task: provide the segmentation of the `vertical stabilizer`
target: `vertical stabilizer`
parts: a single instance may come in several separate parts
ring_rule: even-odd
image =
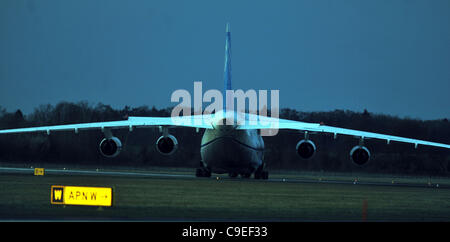
[[[231,75],[231,32],[230,25],[231,24],[227,23],[226,28],[226,35],[225,52],[225,56],[224,77],[224,91],[223,96],[227,99],[223,101],[225,111],[228,106],[229,109],[234,107],[230,107],[230,99],[226,93],[227,90],[232,90],[231,81],[232,76]]]

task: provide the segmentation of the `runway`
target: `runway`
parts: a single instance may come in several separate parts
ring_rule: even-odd
[[[199,178],[194,175],[194,171],[190,174],[179,174],[163,173],[141,172],[115,171],[106,171],[97,169],[93,170],[68,169],[64,168],[62,169],[45,169],[45,175],[78,175],[101,176],[107,176],[130,177],[155,178],[178,179],[207,179],[220,180],[244,182],[269,182],[292,183],[306,183],[329,184],[356,185],[373,186],[409,187],[427,188],[450,189],[450,185],[444,184],[434,184],[412,183],[401,183],[397,182],[393,183],[381,182],[353,181],[355,180],[341,180],[319,179],[307,179],[287,177],[283,178],[282,175],[277,175],[277,178],[270,178],[267,180],[258,180],[251,178],[231,178],[226,175],[213,175],[209,178]],[[34,175],[34,168],[0,167],[0,174],[5,173],[27,174]]]
[[[166,222],[183,221],[207,222],[212,221],[263,221],[360,221],[362,207],[367,200],[370,221],[448,221],[450,212],[447,201],[450,190],[445,186],[450,184],[448,178],[433,177],[433,182],[443,183],[437,188],[435,183],[426,186],[428,177],[394,177],[396,184],[390,184],[391,177],[358,173],[324,173],[271,170],[271,178],[266,180],[231,178],[226,174],[218,175],[214,174],[211,178],[196,178],[192,168],[146,167],[101,167],[90,166],[70,167],[45,165],[5,164],[0,167],[0,219],[48,221],[54,220],[101,221],[162,221]],[[113,206],[101,209],[94,207],[51,204],[51,189],[52,185],[99,187],[111,187],[113,191]],[[43,175],[34,175],[35,167],[47,167]],[[360,174],[357,182],[352,181]]]

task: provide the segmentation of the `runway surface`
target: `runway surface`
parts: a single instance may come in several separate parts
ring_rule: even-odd
[[[218,179],[230,181],[251,182],[258,182],[262,181],[271,182],[300,183],[312,183],[335,184],[356,185],[379,186],[411,187],[429,188],[450,189],[450,185],[444,184],[434,184],[412,183],[404,183],[394,182],[396,183],[380,182],[355,181],[347,180],[331,180],[307,179],[287,177],[286,178],[280,177],[283,175],[276,174],[277,178],[271,178],[267,180],[258,180],[251,178],[231,178],[226,175],[213,175],[209,178],[198,178],[193,174],[179,174],[163,173],[141,172],[115,171],[106,171],[97,169],[93,170],[68,169],[64,168],[62,169],[45,169],[45,175],[81,175],[104,176],[136,177],[179,179]],[[24,168],[4,167],[0,167],[0,173],[34,174],[34,168]]]

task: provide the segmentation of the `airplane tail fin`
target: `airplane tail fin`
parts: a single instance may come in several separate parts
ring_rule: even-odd
[[[231,32],[230,25],[231,24],[227,23],[226,28],[226,35],[225,52],[225,56],[224,77],[224,92],[223,94],[226,100],[225,99],[223,103],[224,107],[223,109],[226,110],[226,107],[231,108],[229,102],[231,101],[227,94],[226,90],[232,90],[231,81]]]

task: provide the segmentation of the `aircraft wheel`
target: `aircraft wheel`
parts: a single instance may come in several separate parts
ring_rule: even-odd
[[[209,170],[205,170],[205,177],[211,177],[211,171]]]
[[[261,174],[261,178],[265,180],[267,180],[269,176],[268,171],[263,171]]]
[[[255,172],[254,174],[254,178],[257,179],[261,179],[261,173],[259,172]]]
[[[263,170],[265,169],[265,163],[262,164],[262,165],[258,167],[254,174],[254,178],[257,179],[266,179],[263,177],[268,177],[268,172]],[[264,175],[265,174],[267,175]]]
[[[196,177],[211,177],[211,173],[209,169],[203,168],[197,168],[196,171]]]
[[[203,169],[201,168],[197,168],[196,171],[196,177],[203,177]]]

